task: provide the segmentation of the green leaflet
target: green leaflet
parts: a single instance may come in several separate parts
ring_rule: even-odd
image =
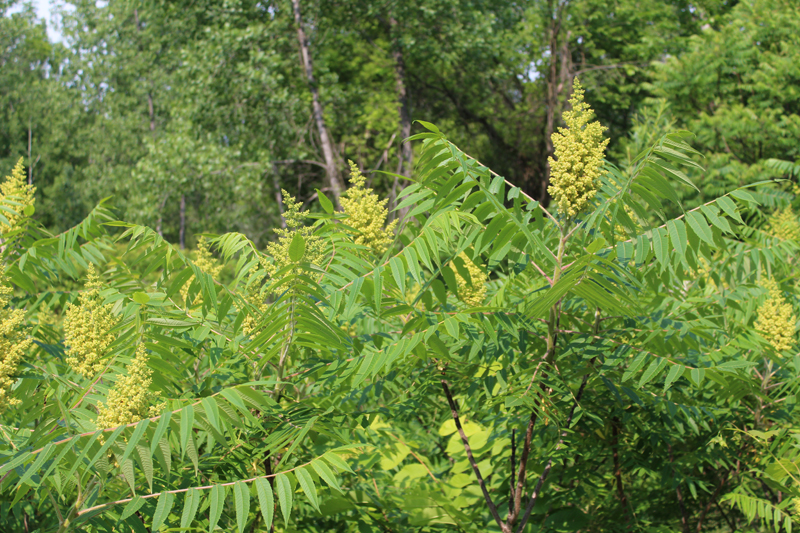
[[[157,532],[165,522],[172,508],[174,500],[174,495],[171,493],[163,493],[158,498],[158,502],[153,516],[153,520],[151,528],[153,532]]]
[[[234,500],[236,512],[237,524],[240,533],[243,533],[249,511],[250,499],[249,484],[239,481],[235,483],[233,491],[234,493]]]
[[[288,526],[288,522],[290,517],[292,505],[292,493],[291,484],[288,478],[285,474],[281,473],[275,477],[275,489],[277,493],[280,506],[284,518],[285,526]]]
[[[301,261],[305,253],[305,249],[306,245],[303,236],[298,232],[296,232],[293,237],[288,250],[289,257],[291,261],[296,262]]]
[[[313,479],[310,474],[306,471],[304,467],[299,467],[294,472],[297,479],[303,491],[308,498],[312,506],[319,512],[319,504],[317,496],[316,488],[314,484]]]
[[[682,365],[673,364],[670,369],[665,380],[664,391],[668,390],[671,386],[683,373],[685,369]]]
[[[145,501],[141,496],[135,496],[131,501],[126,504],[120,516],[120,520],[123,521],[136,512],[144,505]]]
[[[691,211],[686,214],[687,221],[690,227],[700,239],[712,246],[714,246],[712,232],[704,218],[698,211]]]
[[[150,419],[144,419],[137,424],[132,435],[128,441],[126,447],[122,456],[119,462],[124,462],[134,450],[140,439],[144,434],[150,422]]]
[[[171,411],[166,411],[160,416],[158,424],[153,434],[150,445],[151,454],[153,453],[161,440],[169,425],[171,419],[172,413]]]
[[[342,494],[342,491],[333,473],[327,465],[321,460],[317,459],[311,463],[312,468],[316,471],[319,476],[332,488],[336,490]]]
[[[226,494],[226,490],[224,486],[218,484],[213,486],[210,492],[209,528],[209,533],[213,532],[221,516],[224,507]]]
[[[186,453],[187,447],[189,440],[190,434],[194,421],[194,407],[191,405],[186,405],[180,412],[180,442],[182,453]]]
[[[667,229],[669,233],[672,245],[675,252],[684,260],[685,255],[688,244],[688,240],[686,232],[685,226],[682,220],[671,220],[667,222]]]
[[[180,527],[184,529],[188,528],[194,520],[200,501],[201,497],[200,495],[201,491],[197,489],[190,489],[184,493],[184,505],[180,523]]]
[[[274,516],[274,505],[275,507],[273,492],[269,482],[266,478],[257,478],[255,482],[260,509],[263,517],[265,529],[270,529]]]

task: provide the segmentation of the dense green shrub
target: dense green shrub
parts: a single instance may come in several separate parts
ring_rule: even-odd
[[[580,203],[557,202],[563,212],[551,212],[452,144],[435,126],[424,122],[415,180],[398,206],[409,209],[394,238],[383,203],[365,187],[356,168],[345,212],[337,212],[320,192],[321,214],[304,213],[288,198],[287,227],[266,255],[242,234],[212,235],[193,261],[149,228],[116,221],[104,203],[68,232],[52,236],[33,223],[21,192],[4,196],[0,221],[13,229],[3,234],[4,293],[2,320],[3,407],[0,458],[0,528],[4,531],[189,531],[430,531],[656,531],[792,527],[798,472],[795,401],[800,367],[796,329],[798,243],[789,234],[745,226],[742,216],[758,209],[756,195],[739,188],[688,212],[666,219],[664,205],[676,201],[675,183],[690,184],[681,167],[696,166],[685,132],[665,134],[622,170],[604,162],[601,173],[580,163],[601,160],[605,143],[594,139],[589,152],[563,167],[552,185],[561,192],[580,182]],[[786,208],[792,197],[779,183],[759,185]],[[556,159],[573,157],[583,146],[558,151]],[[564,130],[564,139],[581,139],[577,131]]]

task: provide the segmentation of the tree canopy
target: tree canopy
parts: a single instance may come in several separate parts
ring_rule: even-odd
[[[0,166],[0,412],[0,530],[32,532],[281,531],[497,532],[628,531],[790,531],[800,522],[800,461],[795,403],[800,385],[800,218],[796,80],[800,10],[788,0],[738,2],[425,0],[374,3],[360,0],[74,2],[60,10],[62,42],[51,43],[31,4],[0,0]]]

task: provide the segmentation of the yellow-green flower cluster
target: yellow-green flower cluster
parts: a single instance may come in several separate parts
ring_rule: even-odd
[[[242,330],[245,335],[249,337],[255,330],[260,320],[260,315],[266,312],[268,306],[263,295],[260,290],[261,286],[261,279],[252,279],[255,274],[251,274],[251,279],[247,295],[245,297],[248,303],[257,309],[259,314],[249,313],[242,322]],[[259,263],[262,269],[275,268],[263,258],[259,258]]]
[[[389,211],[386,207],[388,199],[380,200],[377,194],[373,194],[373,189],[365,187],[366,180],[354,162],[350,161],[351,174],[350,179],[351,186],[340,200],[343,210],[348,217],[347,224],[357,232],[354,240],[356,244],[366,246],[372,249],[375,254],[380,255],[384,253],[392,241],[394,230],[397,224],[397,219],[384,228]]]
[[[212,255],[205,237],[200,237],[198,241],[195,256],[194,263],[201,271],[214,277],[218,275],[222,269],[223,265],[218,264],[216,260]],[[194,277],[193,275],[184,285],[181,290],[182,297],[185,303],[188,298],[189,289]],[[202,299],[199,295],[192,304],[195,306],[202,305]]]
[[[13,309],[9,305],[13,290],[8,284],[4,274],[0,272],[0,414],[9,406],[18,405],[21,401],[11,396],[11,389],[15,381],[18,366],[23,356],[31,344],[31,340],[26,337],[21,327],[25,317],[25,310]]]
[[[791,303],[786,302],[776,282],[771,278],[762,283],[769,292],[769,297],[758,310],[758,316],[755,326],[777,351],[782,351],[788,349],[794,345],[797,318],[793,311]]]
[[[106,402],[98,407],[99,412],[96,424],[98,428],[108,428],[135,423],[147,417],[156,415],[164,405],[152,406],[150,400],[156,395],[149,390],[152,380],[152,371],[147,365],[147,355],[144,344],[139,344],[131,364],[127,367],[128,373],[118,379],[114,387],[110,390]]]
[[[91,263],[88,270],[88,280],[85,286],[85,290],[79,295],[79,305],[70,304],[67,308],[64,322],[67,363],[77,372],[85,377],[90,378],[102,370],[104,365],[102,361],[107,354],[109,345],[114,341],[114,336],[110,331],[117,321],[111,312],[112,305],[103,305],[100,290],[104,286]]]
[[[800,241],[800,223],[796,215],[794,214],[791,205],[785,208],[776,210],[769,218],[768,222],[770,235],[786,240]]]
[[[563,112],[563,119],[567,127],[558,129],[552,136],[556,160],[549,156],[550,174],[550,184],[548,191],[555,201],[561,213],[569,217],[573,217],[586,208],[595,195],[598,188],[598,180],[606,146],[610,139],[603,140],[602,135],[605,128],[597,121],[590,123],[593,113],[589,105],[584,102],[584,90],[576,77],[572,95],[569,101],[573,109]]]
[[[34,199],[35,187],[28,184],[25,175],[23,163],[23,158],[20,158],[12,171],[11,176],[7,176],[5,180],[0,186],[0,195],[3,201],[15,202],[7,207],[12,208],[18,214],[16,215],[6,212],[3,213],[8,220],[9,224],[0,221],[0,234],[4,235],[15,229],[20,220],[24,217],[25,208],[34,204]]]
[[[298,232],[305,240],[305,251],[301,262],[319,265],[323,259],[325,243],[321,237],[313,234],[313,228],[305,225],[307,214],[301,211],[302,204],[293,197],[286,191],[282,190],[285,209],[283,216],[286,223],[286,228],[278,228],[274,230],[278,237],[278,241],[267,244],[266,251],[273,259],[272,263],[265,264],[267,275],[272,276],[276,272],[292,263],[289,254],[289,247],[294,237]]]
[[[472,261],[463,251],[459,256],[463,261],[469,274],[470,282],[461,276],[455,268],[457,285],[457,295],[459,299],[468,305],[473,306],[479,306],[483,303],[486,293],[486,283],[488,276],[477,266]]]

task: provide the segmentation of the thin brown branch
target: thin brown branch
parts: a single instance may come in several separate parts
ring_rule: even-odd
[[[684,502],[681,490],[680,489],[680,482],[676,486],[676,494],[678,501],[681,514],[682,533],[689,533],[690,530],[687,511]],[[671,444],[668,445],[669,456],[673,477],[675,476],[674,461],[673,453]]]
[[[463,443],[470,464],[477,479],[485,500],[494,519],[504,533],[510,533],[509,527],[503,522],[493,501],[489,493],[482,475],[470,447],[468,439],[462,427],[458,413],[457,406],[445,379],[441,379],[441,384],[451,410],[455,424]]]
[[[548,476],[552,466],[553,457],[549,457],[544,469],[530,498],[524,514],[516,533],[521,533],[530,517],[533,508],[537,500],[544,482]],[[581,385],[575,397],[567,420],[555,450],[557,452],[562,446],[572,422],[576,408],[582,396],[588,381],[589,374],[587,373],[583,378]]]
[[[698,521],[696,530],[698,533],[702,531],[702,526],[705,518],[712,505],[715,503],[721,491],[726,483],[729,476],[730,472],[725,474],[721,479],[715,491],[712,495],[701,513]]]
[[[627,496],[624,490],[623,482],[621,472],[621,467],[619,457],[619,445],[620,421],[616,416],[612,420],[612,452],[614,467],[614,475],[616,482],[618,495],[625,519],[626,523],[629,521]]]
[[[530,416],[527,428],[518,470],[516,487],[513,491],[513,500],[510,505],[508,523],[511,528],[515,524],[521,510],[521,501],[524,489],[528,456],[530,451],[533,431],[537,418],[537,414],[534,410]]]

